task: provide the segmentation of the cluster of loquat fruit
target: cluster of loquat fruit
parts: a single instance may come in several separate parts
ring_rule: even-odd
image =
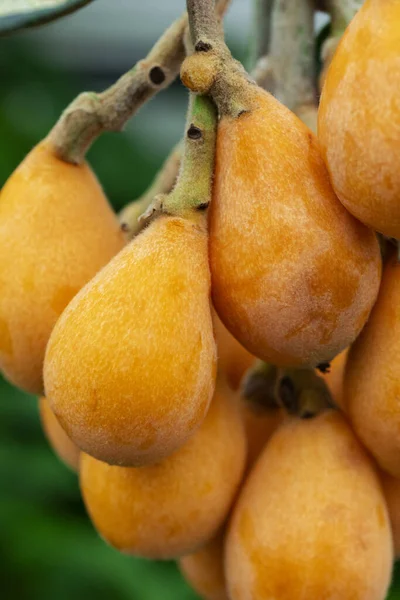
[[[205,600],[385,600],[394,560],[400,553],[400,263],[390,238],[400,239],[400,172],[396,158],[400,147],[400,0],[367,0],[347,29],[326,72],[318,117],[318,138],[291,111],[254,83],[230,54],[216,28],[208,31],[203,23],[191,23],[194,52],[184,60],[180,77],[192,93],[180,173],[171,193],[158,198],[148,212],[146,226],[129,241],[88,165],[60,160],[49,137],[35,147],[9,179],[0,195],[0,367],[12,383],[39,396],[43,427],[56,453],[78,473],[86,509],[102,538],[120,551],[153,559],[177,559],[187,579]],[[377,233],[385,237],[384,270]]]

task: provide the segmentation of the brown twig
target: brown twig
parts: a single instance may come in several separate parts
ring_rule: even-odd
[[[119,131],[130,117],[148,100],[160,90],[168,86],[175,78],[185,54],[183,43],[183,36],[187,22],[186,13],[167,29],[145,59],[138,62],[136,66],[124,75],[112,86],[103,92],[98,94],[87,92],[78,96],[64,112],[55,126],[49,134],[48,139],[53,146],[57,156],[64,161],[74,163],[80,163],[92,142],[104,131]]]
[[[48,140],[53,147],[56,155],[62,160],[75,164],[81,163],[89,147],[100,134],[106,131],[120,131],[132,115],[136,113],[141,106],[161,90],[169,86],[178,74],[181,63],[185,56],[184,36],[187,25],[187,13],[185,13],[169,27],[154,46],[145,59],[138,62],[135,67],[122,76],[114,85],[101,93],[86,92],[78,96],[64,112],[48,136]],[[219,0],[216,6],[218,16],[223,15],[231,0]]]

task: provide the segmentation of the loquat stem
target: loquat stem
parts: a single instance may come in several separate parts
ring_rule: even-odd
[[[197,44],[200,42],[206,45],[207,43],[211,46],[222,39],[222,30],[218,21],[215,17],[214,4],[214,0],[187,0],[187,8],[189,16],[189,23],[192,40],[196,50],[205,52],[210,50],[210,47],[202,47],[196,48]]]
[[[172,214],[181,214],[189,209],[206,210],[211,200],[215,152],[217,121],[217,114],[215,104],[208,97],[190,94],[189,106],[184,143],[184,148],[180,170],[175,188],[163,201],[163,211]]]
[[[218,107],[220,115],[227,114],[234,117],[250,110],[255,106],[253,94],[249,93],[248,84],[253,82],[249,77],[242,65],[234,59],[225,43],[222,29],[217,21],[214,13],[212,0],[187,0],[187,5],[191,34],[195,49],[195,53],[191,56],[187,57],[181,68],[181,78],[183,82],[192,92],[211,95]]]
[[[127,232],[130,240],[142,230],[145,224],[145,219],[140,219],[141,215],[146,212],[156,196],[168,193],[172,190],[174,184],[177,178],[181,160],[184,143],[182,139],[174,148],[167,158],[150,186],[141,197],[131,202],[121,210],[119,217],[121,224]],[[270,71],[268,63],[262,58],[257,63],[255,69],[251,72],[254,79],[259,85],[263,86],[265,80],[269,77]]]
[[[183,216],[194,211],[202,212],[207,209],[211,199],[215,152],[217,121],[217,110],[211,99],[205,96],[198,96],[190,93],[188,112],[181,165],[176,184],[170,194],[157,196],[146,212],[142,215],[141,220],[146,222],[158,213]]]
[[[102,93],[86,92],[79,95],[67,108],[49,134],[47,139],[60,159],[73,164],[81,164],[88,149],[98,136],[105,131],[120,131],[131,116],[137,112],[141,106],[161,90],[169,86],[178,74],[181,63],[185,56],[184,37],[188,24],[187,13],[185,13],[170,26],[152,48],[147,57],[139,62],[113,85]],[[213,17],[217,24],[229,5],[231,0],[217,0],[215,8],[213,4]]]
[[[263,34],[268,37],[268,55],[260,58],[258,64],[264,68],[265,76],[261,83],[256,76],[259,85],[271,93],[298,115],[311,130],[316,131],[317,125],[317,108],[314,20],[315,0],[298,0],[292,3],[279,0],[255,0],[255,14],[259,10],[260,2],[264,4],[264,23],[257,21],[256,27],[259,31],[259,37]]]
[[[316,79],[314,37],[314,5],[312,0],[296,0],[296,2],[288,2],[284,0],[275,0],[271,14],[271,31],[269,57],[273,74],[271,93],[290,109],[296,112],[299,107],[316,104]]]

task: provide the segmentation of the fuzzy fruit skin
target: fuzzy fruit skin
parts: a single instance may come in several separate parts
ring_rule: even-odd
[[[329,372],[325,373],[318,372],[318,375],[322,377],[325,381],[336,405],[343,410],[345,410],[344,397],[344,375],[348,353],[348,349],[346,349],[337,356],[331,361]]]
[[[349,211],[364,223],[388,236],[400,238],[400,171],[398,167],[398,157],[400,150],[400,73],[398,25],[400,21],[400,5],[398,0],[367,0],[349,25],[334,56],[326,77],[319,110],[318,134],[333,186],[338,196]]]
[[[381,467],[396,477],[400,477],[400,412],[399,395],[400,377],[399,370],[400,342],[400,267],[395,254],[391,254],[385,267],[379,296],[366,326],[350,351],[345,371],[344,388],[344,398],[347,414],[357,434],[364,444],[374,456]]]
[[[179,561],[179,566],[184,577],[197,593],[205,600],[229,600],[227,595],[224,562],[224,552],[226,529],[226,523],[214,538],[196,552],[183,557]],[[248,401],[241,399],[239,403],[245,430],[247,442],[247,450],[246,473],[250,470],[270,438],[283,419],[283,413],[280,409],[268,410],[250,405]]]
[[[226,570],[230,600],[322,600],[384,600],[390,581],[393,556],[390,526],[380,482],[372,462],[339,411],[328,411],[310,420],[291,419],[277,430],[264,450],[245,484],[235,508],[226,543]]]
[[[223,559],[224,550],[225,530],[222,529],[219,534],[198,551],[192,554],[182,557],[179,561],[179,566],[182,573],[186,580],[197,593],[205,600],[229,600],[226,589]]]
[[[382,485],[390,519],[392,530],[394,550],[395,559],[400,558],[400,480],[382,472],[381,475]]]
[[[14,384],[30,393],[43,394],[42,370],[46,345],[57,319],[72,298],[126,243],[118,222],[95,176],[87,164],[76,166],[61,161],[54,156],[49,145],[43,141],[32,150],[10,177],[1,191],[0,208],[0,367],[5,376]]]
[[[129,468],[110,466],[84,454],[81,461],[80,477],[82,494],[89,514],[99,533],[113,546],[124,552],[149,558],[165,559],[178,557],[196,550],[210,540],[217,532],[225,520],[240,483],[246,461],[246,441],[239,408],[227,387],[217,387],[210,409],[201,427],[187,443],[171,456],[157,464],[140,468]]]
[[[251,367],[256,358],[248,352],[232,335],[226,328],[221,321],[215,311],[212,313],[214,330],[217,345],[218,361],[218,368],[220,372],[224,373],[229,384],[233,390],[237,390],[246,371]]]
[[[214,305],[220,318],[235,337],[253,354],[266,361],[281,366],[314,366],[331,359],[351,343],[362,329],[377,295],[381,271],[380,254],[375,234],[357,221],[345,210],[334,194],[315,137],[298,118],[269,94],[261,90],[257,92],[258,108],[237,118],[222,118],[218,130],[214,193],[210,211],[210,255]]]
[[[61,460],[63,462],[74,471],[78,473],[79,465],[80,450],[70,439],[63,429],[52,411],[46,398],[42,396],[39,400],[39,409],[40,417],[44,433],[53,451]]]
[[[161,216],[131,242],[75,297],[57,323],[47,347],[44,374],[46,393],[53,410],[70,437],[83,451],[104,462],[126,466],[140,466],[158,462],[182,446],[195,432],[205,417],[214,391],[216,364],[216,352],[210,309],[210,283],[206,229],[199,224],[183,218]]]

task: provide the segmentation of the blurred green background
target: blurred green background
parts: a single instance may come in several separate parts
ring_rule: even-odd
[[[59,462],[51,452],[41,430],[36,399],[16,390],[0,379],[0,599],[5,600],[147,600],[194,600],[196,596],[183,581],[174,563],[153,563],[124,556],[107,546],[94,531],[87,517],[80,497],[77,477]],[[65,106],[83,89],[101,90],[112,82],[135,61],[142,57],[162,30],[169,16],[162,14],[154,25],[155,35],[143,26],[143,3],[131,0],[129,10],[133,13],[139,5],[142,14],[129,22],[129,34],[114,28],[107,37],[105,48],[100,33],[104,30],[108,7],[102,0],[103,12],[94,12],[94,5],[60,22],[32,32],[24,32],[0,41],[0,187],[29,150],[45,136]],[[138,118],[131,122],[124,134],[105,134],[90,151],[89,160],[100,179],[110,200],[117,210],[146,189],[170,148],[180,137],[185,117],[186,92],[178,82],[142,110]],[[243,59],[245,55],[245,36],[233,35],[230,40],[237,56]],[[400,599],[400,573],[398,569],[390,596],[390,600]],[[149,6],[147,18],[156,17]],[[118,0],[122,9],[127,7],[123,0]],[[176,7],[185,3],[173,0]]]

